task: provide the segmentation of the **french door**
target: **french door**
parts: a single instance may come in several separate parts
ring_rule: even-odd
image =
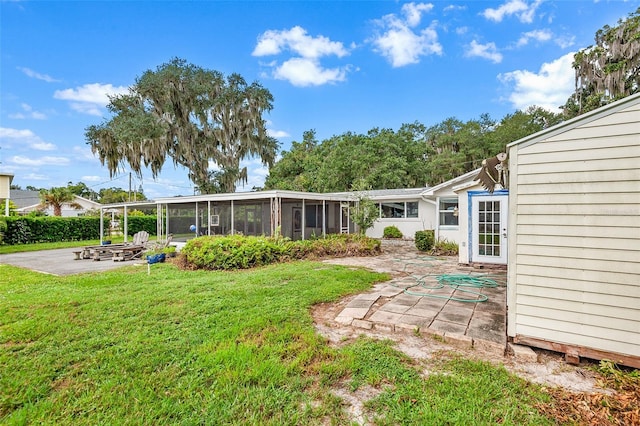
[[[472,262],[503,264],[507,264],[507,219],[508,195],[476,195],[471,197],[472,201],[472,234],[471,238],[472,246]]]

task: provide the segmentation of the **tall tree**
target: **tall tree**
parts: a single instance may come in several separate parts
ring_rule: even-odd
[[[265,180],[265,189],[275,189],[301,191],[311,191],[312,182],[313,180],[312,175],[317,169],[317,165],[315,161],[318,143],[314,129],[303,132],[303,142],[293,141],[290,150],[281,153],[281,157],[269,170],[269,174]]]
[[[52,207],[53,209],[54,216],[61,216],[62,205],[66,204],[75,209],[83,208],[79,204],[74,201],[75,196],[67,187],[54,187],[49,190],[40,190],[39,194],[42,208]]]
[[[638,92],[640,88],[640,7],[635,12],[631,13],[626,20],[618,20],[618,25],[613,27],[606,25],[595,33],[595,45],[575,53],[573,65],[576,77],[576,88],[575,93],[571,95],[563,107],[566,117],[573,117],[584,113],[616,100]]]
[[[69,180],[67,187],[73,194],[80,196],[87,199],[95,200],[98,195],[95,191],[88,187],[85,183],[81,182],[74,184]]]
[[[103,188],[99,190],[98,195],[100,203],[104,204],[108,204],[125,202],[134,200],[138,201],[142,201],[146,200],[146,196],[140,191],[134,191],[130,192],[124,189],[116,187],[109,188]]]
[[[248,182],[247,169],[240,167],[240,160],[257,156],[266,165],[273,165],[277,148],[277,141],[267,135],[265,122],[262,115],[272,109],[273,98],[269,91],[256,82],[249,84],[238,74],[232,74],[225,78],[220,72],[199,67],[176,58],[153,71],[149,70],[138,78],[128,94],[111,97],[108,107],[113,117],[99,125],[88,126],[85,135],[88,143],[103,165],[107,165],[112,176],[128,167],[140,176],[144,167],[149,167],[155,178],[160,172],[168,156],[175,164],[188,168],[190,180],[204,193],[220,187],[226,192],[234,192],[236,183]],[[224,182],[211,182],[222,176],[211,173],[212,164],[223,171]]]

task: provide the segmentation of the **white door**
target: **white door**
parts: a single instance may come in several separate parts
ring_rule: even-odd
[[[508,195],[478,195],[472,197],[472,262],[504,264],[507,264],[507,219]]]

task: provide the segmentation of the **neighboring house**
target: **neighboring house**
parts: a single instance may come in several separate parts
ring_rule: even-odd
[[[45,212],[48,216],[53,216],[53,210],[52,206],[42,210],[40,198],[38,191],[18,190],[11,190],[10,196],[12,201],[17,205],[17,213],[22,215],[27,214],[33,211],[41,210]],[[63,217],[75,217],[84,215],[87,212],[91,210],[98,210],[103,206],[99,203],[76,195],[74,198],[74,202],[80,205],[80,209],[73,208],[67,203],[63,204],[61,213]]]
[[[575,360],[581,356],[598,359],[606,359],[640,368],[640,94],[636,94],[576,118],[517,141],[509,145],[510,201],[508,295],[508,334],[515,342],[565,353]]]

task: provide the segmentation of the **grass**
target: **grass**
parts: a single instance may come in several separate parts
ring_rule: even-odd
[[[341,401],[330,391],[347,383],[351,392],[366,385],[380,390],[366,405],[367,417],[379,424],[552,424],[532,407],[537,403],[547,403],[548,397],[535,387],[490,364],[454,358],[443,360],[427,378],[420,374],[425,366],[395,351],[389,342],[359,339],[338,349],[330,346],[315,331],[308,309],[315,303],[332,301],[347,294],[363,291],[386,276],[362,270],[311,262],[295,262],[239,272],[180,271],[171,264],[158,264],[151,275],[133,266],[105,273],[54,277],[0,264],[0,424],[249,424],[272,425],[316,424],[346,424],[350,422]]]
[[[5,245],[0,244],[0,254],[8,254],[22,252],[29,252],[43,250],[59,249],[64,248],[81,247],[89,245],[96,245],[100,244],[100,239],[96,240],[71,241],[61,242],[41,243]],[[105,240],[111,240],[113,244],[123,242],[123,236],[118,236],[116,237],[105,237]],[[129,241],[131,241],[131,237],[129,237]]]

